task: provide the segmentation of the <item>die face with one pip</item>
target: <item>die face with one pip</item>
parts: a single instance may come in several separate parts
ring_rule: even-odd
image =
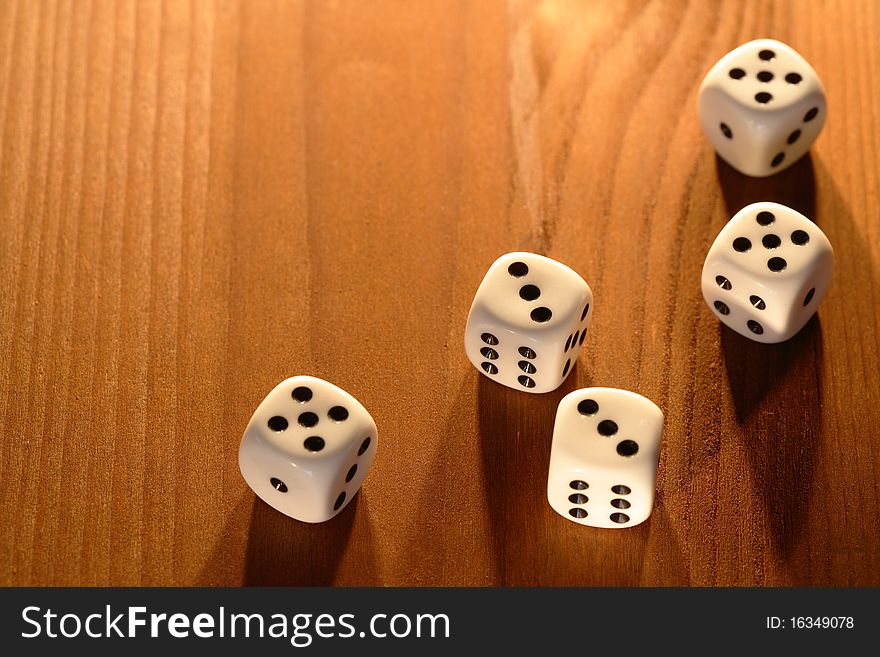
[[[534,393],[542,393],[554,390],[564,381],[577,359],[592,317],[593,297],[589,286],[584,279],[567,266],[546,257],[526,252],[514,252],[502,256],[492,264],[476,292],[470,311],[465,332],[465,346],[467,357],[475,367],[487,377],[509,387]]]
[[[653,508],[659,452],[663,429],[663,413],[653,402],[633,392],[610,388],[585,388],[566,395],[558,406],[553,434],[547,492],[550,506],[566,519],[583,525],[606,528],[622,528],[637,525],[648,518]]]
[[[758,39],[739,46],[716,63],[703,80],[699,92],[699,116],[704,131],[719,156],[740,172],[753,177],[765,177],[785,169],[805,154],[818,135],[825,121],[826,101],[824,88],[816,72],[804,58],[788,45],[771,39]]]
[[[329,382],[311,376],[296,376],[281,382],[268,394],[255,411],[244,433],[239,450],[239,466],[244,479],[261,499],[280,512],[301,521],[312,523],[322,522],[336,515],[350,502],[358,491],[373,462],[377,446],[377,428],[370,414],[353,396]]]
[[[737,213],[720,232],[710,249],[703,268],[701,280],[702,293],[707,304],[720,321],[735,331],[758,342],[776,343],[789,339],[801,329],[815,312],[829,285],[833,267],[833,250],[826,236],[813,222],[793,209],[776,203],[762,202],[747,206]]]

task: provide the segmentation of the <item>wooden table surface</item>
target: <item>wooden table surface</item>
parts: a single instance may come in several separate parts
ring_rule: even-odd
[[[0,11],[0,585],[106,585],[879,585],[880,575],[880,7],[874,0],[825,2],[281,1],[6,1]],[[292,521],[256,499],[237,469],[239,439],[252,411],[274,384],[297,373],[326,378],[361,399],[379,425],[379,454],[358,498],[333,521],[315,526]],[[813,217],[833,243],[837,259],[833,282],[817,316],[793,339],[777,346],[753,343],[720,326],[702,301],[699,278],[708,246],[733,212],[753,200],[779,200]],[[596,297],[593,323],[576,369],[557,392],[532,396],[492,384],[465,360],[462,335],[473,294],[490,262],[513,249],[540,252],[570,265],[589,281]],[[564,394],[594,384],[635,390],[659,404],[666,416],[656,505],[649,521],[630,530],[595,530],[565,521],[547,505],[545,490],[554,409]],[[740,43],[765,35],[790,43],[818,69],[829,96],[829,120],[807,158],[771,179],[746,179],[716,158],[697,122],[698,83],[715,60]]]

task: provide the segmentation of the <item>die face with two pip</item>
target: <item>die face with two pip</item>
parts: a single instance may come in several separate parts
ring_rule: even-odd
[[[239,466],[244,479],[260,498],[278,511],[298,520],[311,523],[323,522],[338,514],[354,497],[371,467],[377,449],[377,428],[370,414],[353,396],[329,382],[311,376],[297,376],[281,381],[257,407],[243,435],[239,451]]]
[[[569,267],[544,256],[525,252],[515,252],[501,256],[489,268],[475,295],[469,314],[465,331],[465,348],[468,359],[485,376],[511,388],[534,393],[542,393],[554,390],[564,381],[577,359],[592,317],[593,295],[587,282]]]
[[[703,296],[710,309],[720,321],[735,331],[758,342],[777,343],[791,338],[803,327],[815,312],[829,285],[833,268],[833,250],[826,236],[811,220],[791,208],[773,202],[760,202],[747,206],[737,213],[721,231],[709,250],[702,273],[701,282]]]
[[[663,430],[663,413],[653,402],[633,392],[610,388],[587,388],[572,392],[563,398],[558,407],[553,433],[547,490],[548,500],[552,508],[567,519],[583,525],[605,528],[622,528],[637,525],[648,518],[653,508],[659,453]]]
[[[769,176],[785,169],[804,155],[818,135],[825,121],[826,99],[824,88],[816,72],[804,58],[788,45],[772,39],[758,39],[739,46],[719,60],[704,78],[699,91],[698,111],[703,130],[720,157],[741,173],[755,177]]]

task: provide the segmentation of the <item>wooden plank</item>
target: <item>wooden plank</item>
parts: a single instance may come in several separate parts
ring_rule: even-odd
[[[880,585],[880,352],[880,109],[880,8],[871,0],[833,3],[453,1],[377,2],[18,2],[0,6],[0,584],[435,585]],[[313,527],[287,519],[256,499],[237,471],[237,443],[254,407],[278,381],[299,373],[325,377],[358,397],[378,421],[381,449],[358,500],[331,522]],[[760,346],[721,328],[703,304],[698,280],[706,251],[727,217],[755,200],[777,200],[809,214],[829,236],[837,257],[833,283],[816,319],[787,344]],[[533,397],[500,387],[476,373],[463,355],[463,323],[485,268],[501,253],[519,249],[540,252],[571,265],[589,281],[596,296],[595,316],[579,363],[559,391]],[[650,521],[630,531],[583,529],[557,516],[545,501],[546,471],[555,406],[566,392],[593,384],[635,390],[655,401],[667,414],[656,505]],[[718,160],[700,131],[695,111],[699,81],[716,59],[742,42],[766,35],[786,41],[807,57],[824,79],[830,118],[808,157],[772,179],[746,179]]]

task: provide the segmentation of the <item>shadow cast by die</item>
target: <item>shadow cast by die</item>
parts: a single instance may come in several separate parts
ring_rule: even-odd
[[[777,556],[784,558],[792,553],[806,518],[815,466],[815,454],[820,437],[820,415],[823,401],[822,378],[823,356],[821,327],[818,315],[814,316],[797,335],[785,342],[771,345],[754,342],[721,325],[721,341],[729,387],[733,398],[737,420],[746,437],[746,448],[754,482],[763,499]]]
[[[332,585],[350,537],[361,495],[359,493],[337,516],[325,522],[313,524],[298,521],[275,510],[258,498],[254,498],[248,539],[244,583],[248,586],[327,586]]]
[[[815,222],[816,212],[816,188],[815,175],[812,157],[809,152],[794,164],[781,172],[764,178],[755,178],[739,173],[716,154],[716,170],[726,209],[728,219],[744,207],[755,202],[770,201],[782,204],[799,212]]]
[[[530,394],[511,389],[480,376],[478,394],[480,451],[488,505],[491,511],[490,524],[500,585],[537,585],[542,583],[542,574],[538,565],[546,561],[548,541],[544,520],[548,506],[546,491],[550,452],[556,410],[561,399],[578,386],[574,368],[561,386],[552,392],[541,394]]]

